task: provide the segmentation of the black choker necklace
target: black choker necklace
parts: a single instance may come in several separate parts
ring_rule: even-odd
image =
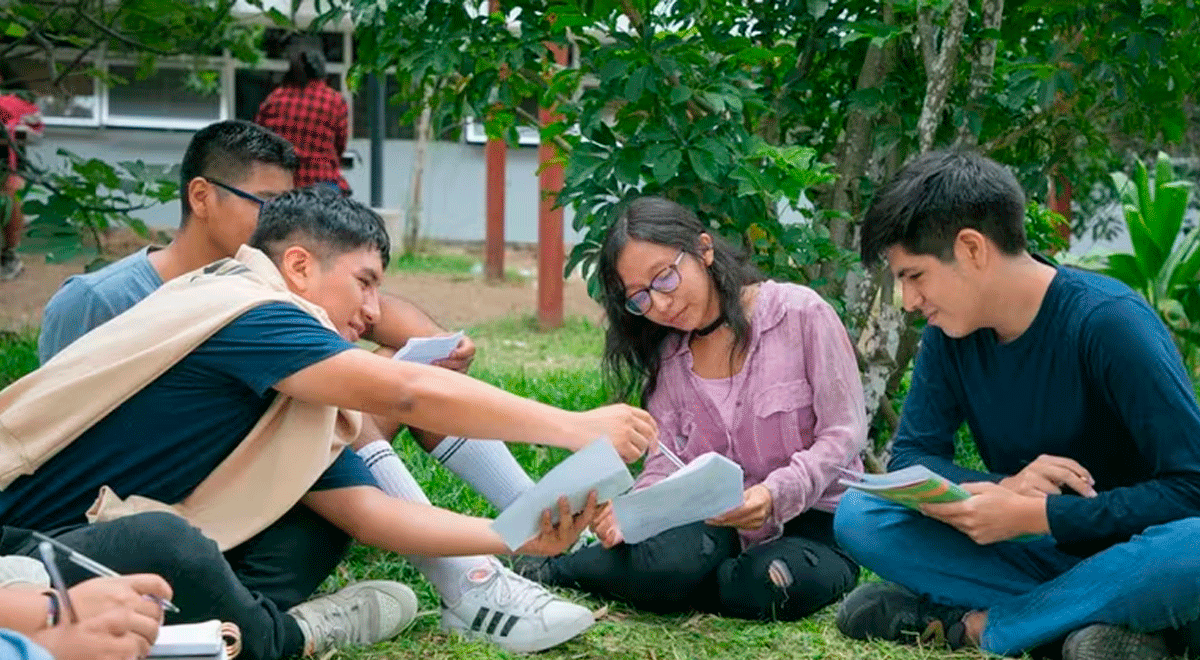
[[[702,337],[709,335],[720,327],[725,324],[726,319],[723,313],[722,313],[710,324],[702,328],[694,329],[693,334],[697,336]]]

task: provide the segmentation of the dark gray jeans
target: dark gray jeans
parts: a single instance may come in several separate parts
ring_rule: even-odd
[[[214,543],[181,518],[167,513],[144,513],[108,522],[55,531],[49,535],[122,574],[153,573],[163,576],[174,590],[173,602],[182,611],[167,616],[167,623],[195,622],[215,618],[237,624],[241,630],[243,647],[240,657],[249,660],[269,660],[302,655],[304,638],[294,618],[285,611],[308,598],[341,560],[350,544],[348,536],[303,505],[298,505],[276,523],[248,541],[223,554]],[[37,556],[36,543],[29,531],[5,526],[0,534],[0,553]],[[70,585],[93,577],[89,572],[60,559],[64,579]]]

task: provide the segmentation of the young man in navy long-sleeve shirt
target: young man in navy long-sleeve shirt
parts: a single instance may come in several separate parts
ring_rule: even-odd
[[[972,645],[993,653],[1013,654],[1065,640],[1062,656],[1068,660],[1151,660],[1170,657],[1167,630],[1186,628],[1200,616],[1200,560],[1193,548],[1200,531],[1200,412],[1193,389],[1171,336],[1152,308],[1135,292],[1112,278],[1055,266],[1028,253],[1024,229],[1024,195],[1010,171],[990,160],[967,152],[935,152],[914,161],[880,191],[863,221],[861,251],[867,266],[884,259],[902,287],[905,309],[919,311],[928,319],[894,445],[891,469],[920,464],[964,485],[973,496],[962,502],[924,506],[917,512],[862,493],[847,493],[838,510],[834,527],[840,543],[856,560],[890,582],[863,584],[842,603],[836,623],[850,637],[918,641],[943,637],[953,647]],[[965,420],[973,433],[986,473],[954,464],[954,434]]]

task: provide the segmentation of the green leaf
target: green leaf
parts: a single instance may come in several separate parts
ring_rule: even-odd
[[[645,90],[647,77],[649,73],[649,67],[642,67],[633,72],[626,81],[623,98],[631,103],[637,103]]]
[[[14,22],[8,25],[5,29],[5,35],[17,39],[21,39],[25,37],[28,31],[22,26]]]
[[[651,162],[651,167],[654,178],[661,185],[665,185],[677,175],[680,166],[682,162],[683,155],[681,151],[672,144]]]
[[[1193,184],[1187,181],[1177,181],[1158,184],[1155,202],[1155,215],[1157,222],[1153,229],[1155,233],[1155,241],[1161,250],[1170,253],[1182,226]]]
[[[711,153],[702,149],[690,149],[688,153],[689,160],[696,175],[703,181],[713,184],[717,184],[717,175],[715,159]]]
[[[672,87],[668,98],[671,105],[680,105],[685,103],[692,97],[692,91],[688,86],[680,84]]]
[[[820,19],[827,13],[829,6],[828,0],[808,0],[807,4],[809,14],[815,19]]]

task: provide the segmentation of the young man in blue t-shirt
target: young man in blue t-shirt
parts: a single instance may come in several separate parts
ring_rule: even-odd
[[[951,646],[977,646],[991,653],[1010,654],[1061,643],[1066,660],[1150,660],[1169,657],[1167,630],[1186,628],[1200,616],[1200,560],[1193,548],[1200,526],[1200,408],[1172,338],[1152,308],[1136,292],[1108,277],[1053,265],[1026,252],[1023,193],[1010,171],[989,159],[967,152],[936,152],[913,161],[876,195],[862,225],[861,254],[867,266],[884,259],[902,288],[905,310],[921,312],[928,320],[894,443],[891,470],[921,464],[963,485],[973,495],[966,501],[923,506],[919,512],[855,491],[848,492],[837,510],[834,530],[845,551],[887,581],[862,585],[843,601],[836,620],[848,636],[914,642],[944,636]],[[973,434],[986,472],[955,465],[954,435],[965,420]]]
[[[429,556],[486,555],[508,551],[486,521],[383,494],[358,453],[342,451],[289,512],[255,537],[221,554],[182,519],[164,512],[145,513],[82,527],[87,509],[103,485],[125,499],[136,495],[172,505],[184,500],[238,448],[280,393],[304,402],[384,415],[434,432],[477,435],[577,449],[605,435],[624,456],[641,455],[655,438],[654,421],[643,411],[621,404],[584,412],[568,412],[518,397],[451,370],[391,360],[361,349],[353,343],[379,315],[378,291],[388,253],[388,240],[378,215],[324,187],[289,191],[264,205],[251,243],[269,258],[269,279],[323,310],[334,330],[291,302],[267,302],[240,314],[86,430],[29,474],[17,478],[0,493],[0,552],[29,553],[28,529],[63,534],[61,539],[120,572],[153,572],[171,582],[176,603],[187,617],[232,620],[243,628],[243,657],[260,660],[316,653],[350,643],[371,643],[395,634],[411,619],[416,604],[410,591],[391,582],[361,583],[333,597],[304,602],[339,562],[351,538],[399,554]],[[581,516],[562,515],[558,527],[544,521],[543,532],[522,550],[536,555],[563,551],[594,514],[594,504]],[[482,608],[467,625],[505,635],[525,623],[523,616]],[[118,334],[130,345],[145,345],[151,338],[135,336],[142,320],[123,315]],[[112,334],[63,354],[65,361],[109,345]],[[507,589],[509,599],[546,598],[543,591]],[[163,292],[177,305],[196,296],[187,290]],[[44,397],[38,402],[50,409],[66,409],[71,402]],[[581,607],[580,626],[591,625],[591,612]],[[127,314],[152,313],[155,308],[139,306]],[[264,499],[277,490],[263,483]],[[43,368],[64,368],[57,359]]]
[[[178,233],[167,247],[142,249],[96,272],[69,277],[46,305],[38,344],[39,358],[43,364],[87,332],[137,304],[169,280],[234,254],[255,230],[260,204],[291,189],[298,160],[290,143],[264,127],[241,120],[218,121],[194,133],[180,165],[182,217]],[[409,557],[413,564],[434,586],[443,602],[442,622],[445,629],[468,629],[481,608],[518,616],[520,621],[503,635],[484,627],[471,633],[514,651],[541,650],[582,633],[584,608],[553,595],[540,586],[521,579],[494,560],[481,557]],[[438,436],[414,430],[413,436],[426,451],[477,490],[500,511],[533,483],[502,442]],[[411,501],[429,501],[389,443],[399,430],[393,420],[381,420],[381,428],[372,427],[354,446],[384,491]],[[380,315],[363,329],[363,337],[390,350],[403,346],[410,337],[445,333],[424,312],[399,297],[380,293]],[[474,354],[474,344],[465,336],[449,358],[434,364],[466,373]],[[528,597],[510,598],[513,593],[529,592]]]

